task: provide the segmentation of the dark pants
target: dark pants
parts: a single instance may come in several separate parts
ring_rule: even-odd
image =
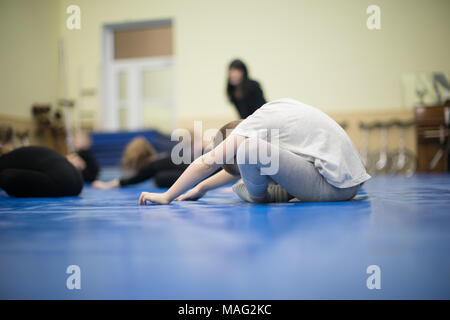
[[[77,169],[62,155],[48,148],[35,146],[17,148],[16,149],[0,157],[0,188],[4,190],[9,195],[15,197],[51,197],[74,196],[80,194],[83,186],[83,180],[81,175]]]

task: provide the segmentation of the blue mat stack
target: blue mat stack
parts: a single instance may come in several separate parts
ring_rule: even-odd
[[[113,132],[115,133],[104,132],[92,133],[92,146],[91,151],[101,167],[115,166],[119,166],[122,153],[126,145],[135,137],[142,136],[146,138],[153,146],[157,152],[170,152],[173,147],[177,142],[171,141],[169,137],[155,130],[141,130],[143,131],[121,132]]]

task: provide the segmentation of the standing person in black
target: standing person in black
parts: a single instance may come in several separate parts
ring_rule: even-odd
[[[83,179],[80,173],[64,156],[57,152],[45,147],[35,146],[28,146],[15,149],[0,156],[0,188],[4,190],[8,195],[15,197],[51,197],[74,196],[79,195],[83,187]]]
[[[232,61],[229,66],[227,88],[227,95],[231,103],[233,103],[242,119],[244,119],[250,115],[260,107],[266,103],[263,92],[258,82],[249,78],[247,66],[242,61],[237,59]]]

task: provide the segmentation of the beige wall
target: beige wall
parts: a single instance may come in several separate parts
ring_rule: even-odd
[[[59,32],[58,23],[58,0],[0,0],[0,40],[1,44],[0,53],[0,115],[7,115],[21,118],[30,117],[30,106],[34,103],[55,103],[57,99],[58,85],[58,73],[57,69],[58,47],[57,41]]]
[[[271,100],[283,97],[291,97],[316,106],[332,114],[359,112],[407,112],[402,101],[401,76],[403,72],[418,71],[449,70],[450,34],[450,1],[446,0],[271,0],[233,0],[227,1],[207,0],[62,0],[56,3],[44,0],[32,1],[2,0],[1,5],[1,34],[13,43],[6,53],[2,50],[2,72],[1,76],[2,98],[2,113],[26,114],[32,101],[48,101],[56,97],[55,79],[57,72],[55,31],[65,40],[68,64],[69,96],[77,98],[79,87],[99,89],[91,105],[95,112],[100,110],[101,28],[103,24],[167,18],[174,19],[174,46],[177,66],[176,99],[180,125],[188,126],[193,119],[209,119],[211,123],[235,118],[234,110],[225,99],[224,90],[227,63],[234,57],[243,57],[248,63],[252,76],[262,83],[267,98]],[[369,4],[378,4],[381,8],[382,30],[370,32],[366,27],[366,9]],[[68,30],[65,25],[66,7],[74,3],[81,7],[81,30]],[[52,11],[56,9],[59,13],[56,18]],[[55,22],[59,24],[59,28],[53,28]]]

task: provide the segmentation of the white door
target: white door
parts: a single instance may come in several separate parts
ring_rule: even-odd
[[[139,69],[138,74],[140,93],[139,91],[141,119],[145,126],[155,128],[163,132],[168,133],[175,129],[176,125],[175,112],[174,89],[174,69],[172,61],[167,61],[157,64],[145,66]]]
[[[113,115],[109,119],[110,123],[109,128],[115,130],[133,130],[146,128],[157,129],[163,132],[169,133],[175,127],[174,92],[174,72],[173,63],[171,58],[166,58],[162,59],[149,59],[134,61],[113,62],[113,73],[110,90],[111,94],[111,107]]]
[[[130,57],[114,59],[114,27],[104,27],[104,36],[103,93],[103,129],[115,131],[122,130],[156,129],[164,133],[169,133],[176,127],[175,96],[174,84],[175,80],[174,73],[175,68],[173,56],[163,56],[131,58]]]

